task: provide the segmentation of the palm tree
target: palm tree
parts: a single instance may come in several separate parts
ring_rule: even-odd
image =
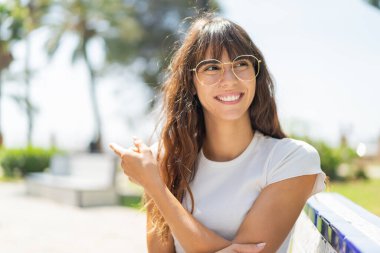
[[[24,10],[24,14],[23,21],[24,26],[25,54],[24,74],[25,88],[25,94],[24,101],[28,122],[27,141],[29,146],[32,145],[32,136],[34,124],[34,115],[37,111],[35,107],[31,104],[30,93],[31,87],[30,83],[31,77],[30,64],[31,42],[30,38],[32,33],[36,30],[41,27],[41,23],[42,19],[50,6],[50,0],[35,0],[23,1],[17,0],[17,4],[19,8]]]
[[[8,46],[4,46],[1,48],[9,48],[10,41],[19,40],[24,40],[25,50],[26,53],[24,59],[24,72],[25,94],[24,96],[13,96],[13,99],[25,110],[28,124],[27,139],[28,145],[32,145],[32,137],[34,122],[34,115],[37,109],[32,105],[30,97],[30,82],[31,78],[30,63],[30,52],[31,46],[30,35],[41,26],[41,20],[49,7],[50,3],[50,0],[31,0],[27,1],[16,0],[12,1],[8,1],[3,7],[8,9],[3,12],[11,24],[9,27],[9,34],[10,34]],[[10,52],[8,50],[8,58],[12,59]],[[4,51],[6,56],[7,53]]]
[[[1,108],[2,88],[2,74],[3,70],[7,69],[9,66],[13,59],[12,55],[8,48],[9,48],[8,41],[4,41],[0,40],[0,148],[3,144],[3,136],[1,124]],[[0,29],[1,31],[1,27]]]
[[[73,34],[79,39],[72,54],[72,61],[73,63],[80,58],[84,61],[89,77],[89,91],[95,122],[95,130],[93,138],[89,146],[91,152],[102,152],[102,123],[97,100],[96,89],[97,79],[99,70],[94,68],[89,52],[89,44],[92,39],[102,39],[107,55],[112,54],[108,51],[111,47],[114,51],[112,53],[117,54],[117,57],[129,59],[136,51],[132,49],[139,37],[139,33],[140,29],[137,23],[130,19],[130,13],[132,9],[124,4],[122,0],[115,0],[111,1],[103,0],[96,1],[88,0],[73,0],[71,1],[61,1],[55,3],[55,19],[49,25],[53,30],[52,35],[47,42],[47,50],[49,55],[53,56],[59,47],[63,37],[67,33]],[[116,53],[114,49],[118,49]]]
[[[9,67],[13,60],[13,57],[11,51],[11,47],[12,43],[20,39],[19,35],[18,37],[20,26],[21,28],[20,22],[11,15],[12,13],[8,5],[1,3],[0,6],[0,147],[3,145],[4,141],[1,122],[1,104],[2,94],[3,76],[3,72]]]
[[[51,37],[47,43],[48,54],[53,56],[62,41],[62,37],[67,33],[74,34],[79,40],[72,53],[73,62],[80,58],[84,61],[89,74],[89,88],[96,128],[93,139],[90,144],[90,151],[102,151],[101,136],[101,128],[102,124],[97,102],[96,89],[97,78],[100,71],[107,72],[109,66],[124,66],[133,63],[138,57],[145,66],[138,74],[142,76],[146,84],[155,91],[160,82],[159,74],[164,66],[171,53],[171,46],[179,38],[175,35],[183,18],[194,15],[197,7],[202,10],[217,9],[215,1],[203,1],[199,3],[195,0],[193,2],[172,0],[145,0],[135,1],[115,0],[111,1],[105,0],[65,0],[55,3],[55,21],[49,24],[53,31]],[[95,38],[100,39],[103,43],[106,58],[103,66],[99,69],[95,69],[88,51],[89,42]]]
[[[141,0],[134,3],[132,15],[133,20],[138,23],[141,28],[142,34],[141,39],[138,44],[134,47],[138,53],[138,57],[145,66],[138,74],[142,77],[146,85],[155,92],[162,82],[162,70],[166,68],[173,52],[171,47],[179,40],[178,29],[187,27],[180,27],[187,25],[182,21],[187,17],[193,16],[206,11],[217,11],[219,7],[215,0],[197,0],[189,1],[167,0]],[[128,65],[131,59],[121,58],[112,53],[108,59],[111,62],[117,62],[123,65]],[[151,99],[150,110],[154,105],[156,99]],[[112,49],[109,51],[118,51]]]

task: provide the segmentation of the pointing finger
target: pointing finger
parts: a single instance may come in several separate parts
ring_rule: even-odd
[[[115,143],[110,143],[109,146],[117,155],[121,157],[125,152],[126,154],[127,149],[126,149],[119,145]]]

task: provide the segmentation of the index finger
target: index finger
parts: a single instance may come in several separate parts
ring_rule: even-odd
[[[126,154],[127,149],[126,149],[119,145],[115,143],[110,143],[109,146],[117,155],[121,157],[125,152]]]
[[[237,250],[240,253],[257,253],[261,251],[265,246],[265,243],[261,243],[257,244],[235,244],[235,248],[233,249]]]

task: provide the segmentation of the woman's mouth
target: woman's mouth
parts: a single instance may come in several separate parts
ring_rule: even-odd
[[[215,99],[220,102],[224,104],[235,104],[239,102],[244,95],[244,93],[231,93],[233,94],[228,94],[216,96]]]

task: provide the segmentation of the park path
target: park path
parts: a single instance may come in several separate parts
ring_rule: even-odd
[[[118,206],[83,208],[74,207],[61,204],[48,200],[29,196],[25,194],[25,187],[23,183],[0,183],[0,253],[70,253],[79,252],[102,253],[146,253],[145,230],[145,214],[130,208]]]

